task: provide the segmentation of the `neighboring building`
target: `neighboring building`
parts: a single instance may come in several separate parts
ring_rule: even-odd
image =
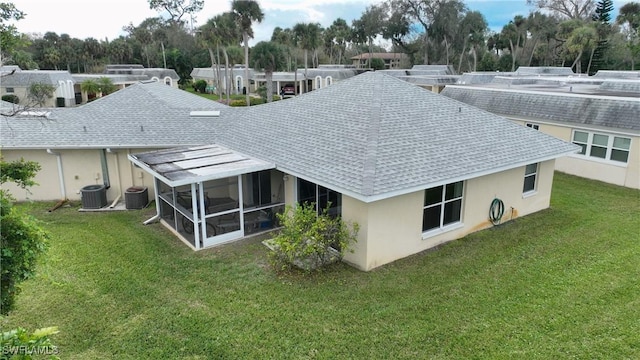
[[[245,69],[244,65],[236,65],[226,71],[224,66],[220,66],[220,72],[219,76],[221,80],[220,85],[222,91],[224,92],[227,88],[231,88],[231,94],[243,94],[245,83]],[[214,68],[209,67],[207,68],[194,68],[190,74],[194,82],[200,80],[204,80],[206,81],[211,92],[217,92],[218,69],[214,67]],[[249,67],[248,71],[250,79],[250,87],[249,91],[255,92],[256,88],[255,83],[253,80],[254,70]]]
[[[39,70],[22,70],[17,66],[5,66],[0,69],[3,75],[0,85],[0,96],[11,94],[18,96],[21,105],[32,107],[42,107],[46,108],[57,107],[70,107],[86,103],[89,99],[87,94],[81,90],[81,83],[88,79],[96,80],[102,77],[106,77],[112,80],[117,89],[122,89],[137,82],[151,80],[160,82],[173,87],[178,88],[179,77],[174,69],[151,68],[145,68],[141,65],[123,64],[125,65],[107,65],[104,74],[72,74],[67,71]],[[57,86],[52,98],[48,98],[42,106],[34,103],[28,96],[29,86],[34,83],[42,83]]]
[[[500,199],[507,210],[501,221],[508,221],[549,207],[555,160],[578,151],[580,147],[431,92],[379,72],[368,72],[289,100],[244,108],[230,108],[157,83],[137,84],[77,109],[58,109],[49,116],[57,121],[6,118],[13,131],[2,131],[2,152],[7,160],[22,158],[39,161],[44,168],[35,180],[44,185],[32,189],[32,199],[77,198],[76,192],[85,184],[111,183],[107,196],[112,200],[122,195],[123,189],[133,185],[149,186],[155,199],[158,219],[194,250],[231,241],[274,226],[273,214],[297,202],[311,201],[322,207],[331,201],[331,213],[361,224],[355,251],[344,260],[365,271],[493,225],[487,215],[494,199]],[[125,164],[124,155],[134,164]],[[27,194],[17,191],[19,199]]]
[[[402,53],[364,53],[351,57],[354,66],[358,68],[369,68],[369,59],[373,59],[377,58],[383,60],[385,65],[385,69],[400,69],[409,66],[409,58],[406,54]]]
[[[415,65],[410,69],[382,70],[380,71],[384,73],[405,81],[419,86],[436,93],[440,93],[446,85],[458,83],[460,77],[455,71],[451,65]]]
[[[579,176],[636,189],[640,189],[640,71],[632,72],[599,71],[595,76],[568,75],[559,70],[538,73],[553,73],[553,76],[511,74],[505,77],[495,73],[485,74],[478,73],[462,76],[460,85],[448,85],[441,94],[465,103],[505,117],[515,122],[581,146],[581,152],[558,160],[555,167],[560,171]],[[515,73],[531,74],[533,70],[527,69]]]
[[[20,105],[31,107],[40,107],[34,100],[29,98],[29,87],[35,83],[52,85],[56,88],[51,98],[47,98],[41,107],[59,107],[74,106],[75,100],[73,87],[74,83],[73,78],[68,71],[40,70],[22,70],[18,67],[13,66],[9,67],[4,67],[0,70],[3,74],[0,84],[0,96],[12,94],[18,97]]]

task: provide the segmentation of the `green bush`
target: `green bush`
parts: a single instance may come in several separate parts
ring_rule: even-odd
[[[207,83],[206,81],[201,79],[202,80],[198,80],[193,83],[193,87],[197,92],[204,93],[206,92]]]
[[[246,106],[246,98],[241,98],[243,99],[239,99],[231,100],[229,106],[236,107],[241,107]],[[251,97],[250,100],[250,105],[253,106],[263,104],[265,103],[264,99]]]
[[[2,351],[0,355],[1,360],[14,358],[19,359],[28,359],[41,358],[41,355],[47,355],[49,359],[60,359],[57,355],[59,351],[57,346],[53,345],[49,337],[59,332],[57,327],[50,327],[35,330],[31,335],[23,328],[19,328],[0,334],[0,347]]]
[[[272,250],[270,257],[273,266],[279,269],[285,269],[294,265],[308,271],[323,268],[333,261],[340,260],[347,251],[351,251],[350,246],[356,242],[359,225],[355,223],[347,223],[340,217],[332,217],[328,215],[328,207],[319,214],[316,211],[314,203],[307,203],[295,206],[286,206],[284,213],[275,214],[282,227],[278,235],[266,243]]]
[[[19,98],[17,95],[11,94],[7,94],[2,96],[2,100],[5,101],[16,104],[20,103],[19,102]]]

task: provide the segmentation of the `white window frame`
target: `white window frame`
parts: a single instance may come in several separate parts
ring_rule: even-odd
[[[466,185],[464,181],[460,181],[454,183],[446,184],[424,190],[423,195],[423,206],[421,207],[423,223],[422,224],[422,238],[424,239],[449,231],[459,228],[463,226],[464,201],[465,195]],[[440,205],[440,214],[439,225],[440,226],[424,230],[424,211],[428,208],[432,208]],[[446,205],[459,200],[460,200],[460,207],[459,220],[445,224],[444,223]],[[432,204],[426,205],[424,203],[426,196],[426,192],[436,188],[441,188],[442,196],[441,201]],[[461,182],[462,186],[461,195],[450,199],[446,199],[446,190],[447,186],[456,184]]]
[[[581,158],[586,158],[593,161],[603,162],[620,166],[627,166],[631,152],[631,143],[632,139],[630,137],[618,136],[614,134],[588,131],[576,129],[572,129],[571,142],[575,144],[584,146],[584,153],[579,153],[572,155]],[[621,161],[612,159],[613,150],[627,152],[627,161]],[[618,147],[614,147],[615,138],[627,140],[629,141],[629,148],[625,149]],[[605,156],[604,158],[592,155],[591,156],[593,148],[605,148]],[[594,144],[593,139],[597,136],[607,136],[607,145]],[[576,133],[580,133],[587,134],[587,142],[579,141],[575,140]]]
[[[523,196],[525,197],[533,195],[537,193],[538,180],[538,176],[540,169],[540,163],[534,163],[528,165],[524,167],[525,171],[524,175],[523,190]],[[527,179],[533,177],[533,189],[526,189]],[[530,166],[535,166],[534,172],[527,172]]]
[[[322,77],[320,76],[316,76],[315,79],[315,89],[317,90],[322,88],[323,86],[322,81]]]
[[[326,86],[328,86],[332,85],[333,80],[331,76],[327,76],[325,79]]]

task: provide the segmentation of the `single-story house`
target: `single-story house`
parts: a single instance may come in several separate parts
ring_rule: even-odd
[[[398,69],[406,67],[409,63],[409,57],[404,53],[364,53],[351,57],[352,62],[354,67],[363,68],[369,67],[369,59],[375,59],[375,58],[383,60],[385,65],[385,69]]]
[[[507,77],[476,74],[460,78],[464,84],[447,86],[442,93],[443,95],[507,118],[518,124],[532,128],[580,146],[581,152],[556,160],[556,169],[571,174],[622,186],[640,189],[640,72],[599,72],[594,76],[561,76],[554,71],[552,76],[511,75]],[[525,69],[524,73],[529,74],[531,70]]]
[[[159,84],[138,84],[84,106],[83,112],[74,115],[52,114],[54,121],[5,119],[15,126],[12,136],[2,132],[2,155],[46,161],[47,182],[63,170],[75,190],[83,183],[104,182],[100,157],[121,176],[120,195],[124,187],[142,183],[153,188],[158,219],[195,250],[235,240],[274,226],[273,214],[299,202],[311,202],[322,208],[330,203],[330,212],[360,225],[357,244],[344,260],[365,271],[505,221],[548,208],[556,160],[577,152],[580,147],[479,109],[378,72],[367,72],[293,99],[245,108],[229,108]],[[114,165],[114,153],[124,153],[134,165]],[[497,202],[505,209],[504,215],[490,219],[488,213]],[[92,168],[87,178],[77,179],[74,173]],[[70,164],[58,167],[55,160],[69,157]],[[114,123],[108,124],[103,117],[108,115]],[[34,188],[33,195],[47,196]],[[39,129],[35,137],[29,136],[34,128]],[[143,98],[155,99],[145,106]],[[49,192],[55,193],[55,186],[49,186]]]
[[[31,107],[58,107],[71,106],[75,105],[74,86],[73,76],[67,71],[41,70],[22,70],[15,65],[10,67],[4,67],[0,70],[3,74],[0,84],[0,96],[9,95],[14,95],[18,97],[20,105]],[[44,103],[40,105],[35,101],[29,97],[29,89],[31,85],[37,83],[55,86],[53,97],[44,99]]]

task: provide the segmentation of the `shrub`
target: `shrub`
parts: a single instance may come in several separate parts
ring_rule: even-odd
[[[231,100],[229,106],[236,107],[241,107],[246,106],[246,98],[241,98],[243,99],[239,99]],[[264,99],[251,97],[250,100],[250,104],[251,106],[263,104],[265,103]]]
[[[282,227],[278,235],[265,243],[272,250],[270,258],[274,266],[278,269],[285,269],[293,265],[308,271],[319,269],[336,260],[340,260],[347,251],[351,251],[350,246],[355,243],[359,227],[358,223],[347,223],[339,217],[331,217],[328,213],[328,207],[319,214],[315,211],[315,203],[307,203],[295,206],[286,206],[284,213],[275,214]]]
[[[59,351],[57,346],[53,345],[49,337],[59,332],[57,327],[49,327],[35,330],[31,335],[23,328],[19,328],[0,334],[0,347],[2,351],[0,359],[9,359],[13,357],[20,359],[24,359],[41,358],[40,355],[48,355],[50,359],[60,359],[57,355]]]
[[[205,93],[206,91],[207,83],[206,81],[201,79],[194,82],[193,85],[194,90],[201,93]]]
[[[16,104],[19,104],[19,97],[16,95],[12,94],[2,95],[2,100],[5,101]]]

